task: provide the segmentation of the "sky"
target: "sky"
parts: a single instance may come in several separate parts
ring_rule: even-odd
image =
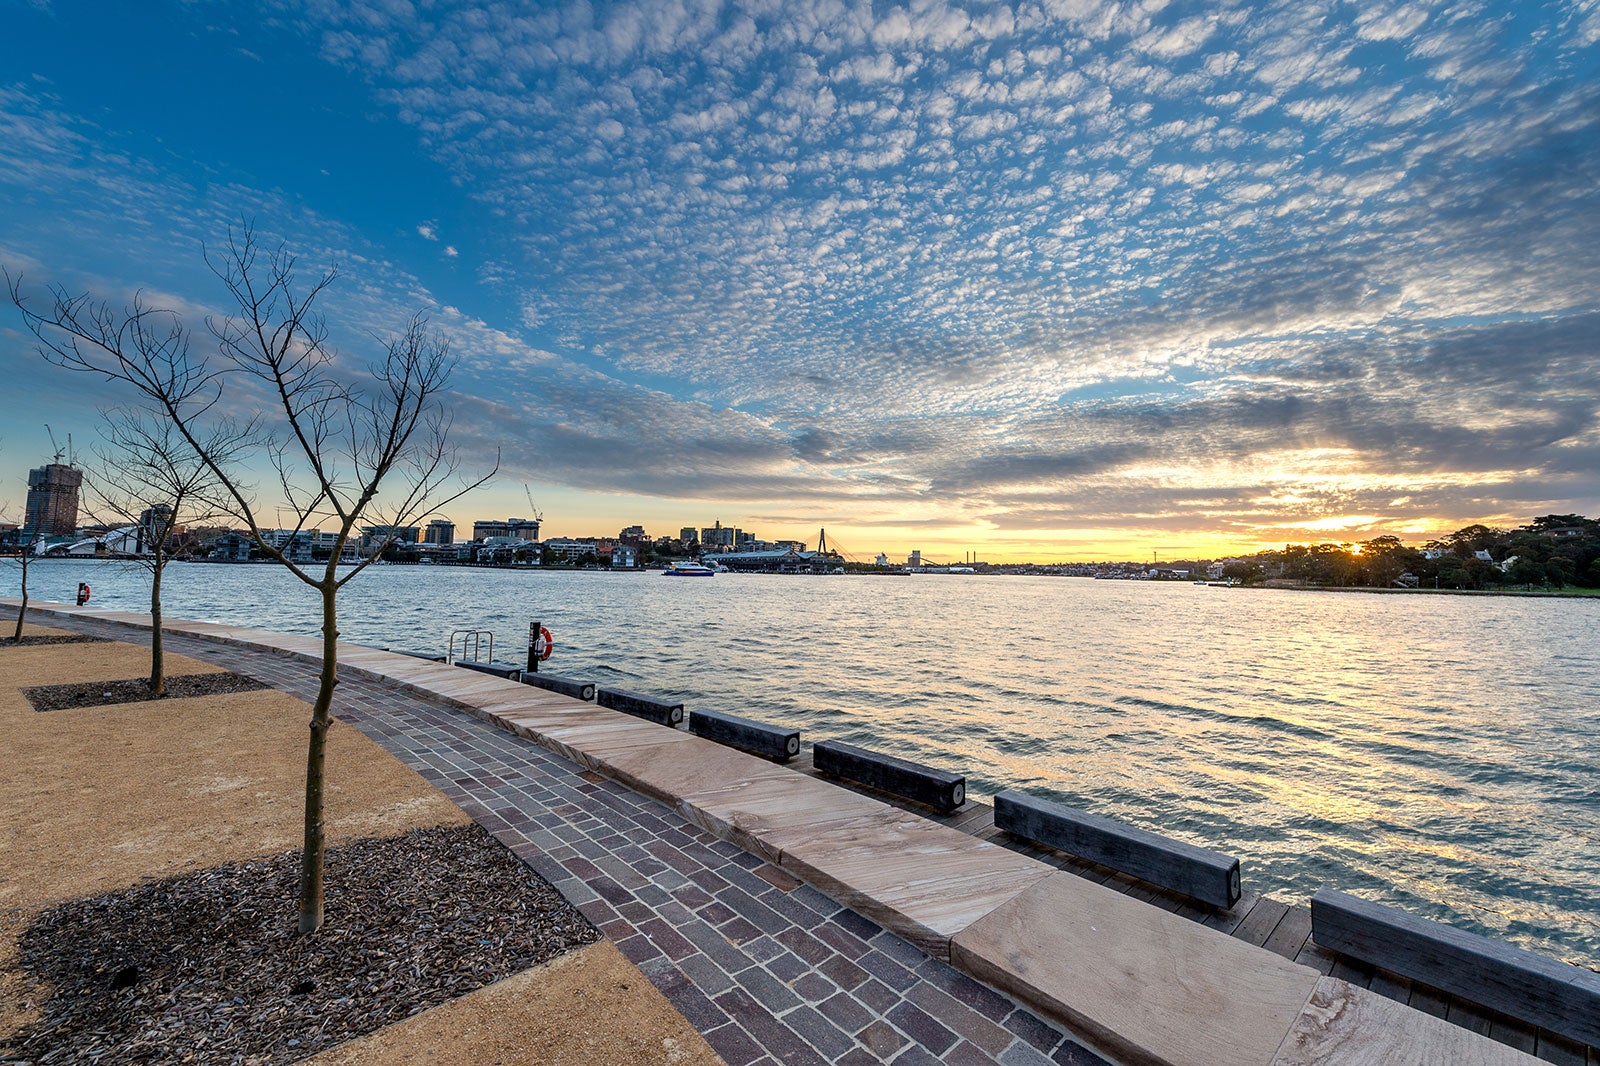
[[[819,528],[851,555],[1035,561],[1214,556],[1307,541],[1426,540],[1477,521],[1513,526],[1545,513],[1600,514],[1600,2],[1171,2],[884,3],[686,0],[538,4],[305,0],[120,4],[0,1],[0,262],[33,293],[52,283],[120,303],[136,293],[195,322],[229,308],[202,255],[244,219],[297,254],[305,276],[336,264],[341,278],[321,302],[343,355],[362,360],[418,310],[452,342],[454,436],[468,462],[502,463],[494,482],[450,509],[456,522],[543,510],[546,536],[610,535],[635,522],[657,535],[715,522],[815,544]],[[27,469],[50,458],[45,423],[83,454],[114,388],[44,363],[9,305],[0,309],[0,500],[20,509]]]

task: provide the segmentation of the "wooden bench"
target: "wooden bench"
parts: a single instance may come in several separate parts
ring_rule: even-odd
[[[771,725],[740,716],[718,712],[696,710],[690,715],[689,730],[696,735],[783,762],[795,757],[800,751],[799,731]]]
[[[596,697],[596,685],[591,682],[584,682],[543,673],[529,672],[525,670],[521,676],[522,683],[532,686],[553,691],[584,701],[594,701]]]
[[[1015,790],[1006,790],[994,796],[994,821],[998,829],[1120,871],[1222,909],[1229,909],[1241,899],[1239,860],[1214,851],[1169,838]]]
[[[674,726],[682,722],[684,715],[684,705],[622,690],[599,688],[595,694],[596,702],[601,706],[613,709],[663,725]]]
[[[520,667],[502,665],[489,662],[458,660],[453,665],[490,674],[515,681],[520,679],[522,672]]]
[[[1387,906],[1326,888],[1317,892],[1311,901],[1312,937],[1317,944],[1589,1046],[1600,1046],[1600,974]]]
[[[819,772],[855,782],[947,812],[960,808],[965,799],[965,776],[836,741],[820,741],[813,746],[813,765]]]

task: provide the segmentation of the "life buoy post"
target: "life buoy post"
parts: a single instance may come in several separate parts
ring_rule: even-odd
[[[80,582],[77,589],[76,599],[76,603],[79,607],[85,604],[90,600],[91,594],[91,589],[88,583],[84,582]]]
[[[554,644],[550,630],[536,621],[531,623],[529,628],[527,665],[526,672],[537,673],[539,663],[548,660],[553,652]]]

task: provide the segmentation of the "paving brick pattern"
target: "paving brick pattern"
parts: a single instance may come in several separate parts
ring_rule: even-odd
[[[337,716],[382,744],[458,804],[561,892],[604,932],[730,1064],[978,1064],[1086,1066],[1105,1062],[1042,1019],[755,856],[700,830],[668,807],[464,713],[348,674],[338,688]],[[310,701],[316,691],[315,667],[303,661],[168,633],[169,650],[234,670]],[[149,639],[139,632],[86,618],[51,619],[47,624],[134,641]]]

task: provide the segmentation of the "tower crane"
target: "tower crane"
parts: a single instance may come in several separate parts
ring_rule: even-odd
[[[59,465],[63,457],[66,457],[68,465],[75,465],[75,456],[72,449],[71,435],[67,433],[67,444],[64,450],[59,445],[50,426],[46,422],[45,428],[49,437],[54,454],[52,462]]]
[[[532,520],[536,523],[542,524],[544,513],[535,504],[529,487],[525,484],[524,489],[525,497],[529,505]]]

